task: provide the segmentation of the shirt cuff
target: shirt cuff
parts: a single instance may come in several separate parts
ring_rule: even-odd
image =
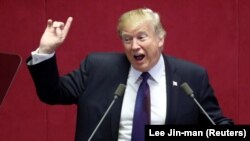
[[[34,65],[49,59],[53,57],[55,53],[56,52],[54,52],[50,54],[48,54],[38,53],[38,49],[36,49],[36,50],[31,52],[32,60],[29,62],[27,63],[30,65]]]

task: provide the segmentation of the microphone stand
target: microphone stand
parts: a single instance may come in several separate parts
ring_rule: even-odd
[[[104,114],[96,127],[92,133],[88,140],[89,141],[92,139],[96,132],[99,127],[110,110],[118,97],[123,95],[125,91],[126,86],[123,84],[119,84],[119,85],[114,93],[115,94],[113,99],[108,108]]]
[[[217,125],[215,123],[210,117],[200,104],[196,99],[194,96],[193,90],[192,90],[186,82],[184,82],[180,87],[184,90],[186,94],[190,96],[195,102],[200,109],[210,121],[213,125]]]
[[[119,97],[115,95],[113,100],[104,114],[96,127],[92,133],[88,140],[89,141],[92,139],[95,133],[99,127],[106,116],[114,103],[115,103],[115,100]]]

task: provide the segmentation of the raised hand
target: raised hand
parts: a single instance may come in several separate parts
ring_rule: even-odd
[[[62,44],[67,36],[69,30],[73,19],[72,17],[68,17],[68,18],[65,25],[63,22],[57,21],[52,21],[50,18],[47,22],[47,26],[41,38],[40,43],[39,49],[38,52],[41,53],[49,54],[55,51],[58,46]]]

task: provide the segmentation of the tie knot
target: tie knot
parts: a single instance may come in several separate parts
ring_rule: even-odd
[[[147,81],[147,80],[150,76],[151,75],[147,72],[143,72],[141,75],[141,76],[143,79],[143,81]]]

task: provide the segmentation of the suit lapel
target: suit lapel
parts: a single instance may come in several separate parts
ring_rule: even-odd
[[[165,123],[168,124],[174,124],[177,116],[178,110],[179,109],[178,106],[179,105],[178,102],[179,90],[179,85],[181,84],[181,80],[178,74],[177,73],[176,69],[173,64],[169,57],[168,57],[164,55],[165,68],[166,72],[167,92],[167,114]]]
[[[111,116],[110,120],[112,133],[113,141],[117,141],[118,139],[118,135],[120,120],[122,104],[123,99],[123,95],[117,99],[110,112],[111,112]],[[126,86],[129,71],[130,65],[130,64],[125,55],[122,55],[125,57],[123,57],[119,67],[120,68],[117,75],[117,82],[116,80],[117,86],[120,84],[125,84]]]

